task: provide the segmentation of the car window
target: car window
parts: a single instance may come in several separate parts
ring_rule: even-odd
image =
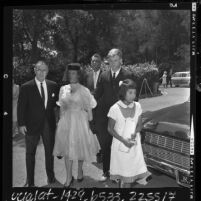
[[[175,73],[171,76],[174,77],[190,77],[190,73]]]
[[[175,77],[181,77],[181,74],[180,73],[176,73],[172,76]]]
[[[182,77],[190,77],[190,73],[182,73]]]
[[[182,73],[182,77],[187,77],[188,74],[186,73]]]

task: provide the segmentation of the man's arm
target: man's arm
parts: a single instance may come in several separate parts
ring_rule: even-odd
[[[88,75],[87,72],[83,72],[83,84],[86,88],[87,86],[87,79]]]
[[[26,118],[26,112],[28,100],[28,97],[26,93],[26,87],[24,86],[22,86],[20,90],[19,95],[17,109],[17,114],[18,124],[20,128],[21,129],[19,129],[21,133],[25,135],[25,134],[27,131],[25,120]]]
[[[58,101],[59,97],[59,85],[57,84],[55,84],[55,103],[54,111],[56,119],[56,123],[57,122],[59,121],[60,113],[60,108],[56,103]]]
[[[28,102],[28,97],[26,93],[26,87],[24,86],[23,85],[20,89],[18,101],[17,109],[18,125],[21,126],[25,126],[25,120],[26,116],[25,118],[27,104]]]
[[[56,100],[57,102],[59,98],[59,91],[60,89],[58,84],[56,82],[55,84],[55,101],[56,99],[55,104],[55,108],[57,106],[56,104]]]

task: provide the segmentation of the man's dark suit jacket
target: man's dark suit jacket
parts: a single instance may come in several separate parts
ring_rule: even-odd
[[[84,85],[90,90],[92,94],[94,94],[95,88],[94,89],[94,84],[93,71],[89,71],[91,72],[87,72],[84,76]],[[99,76],[97,82],[96,86],[97,86],[100,80],[100,77],[102,73],[102,70],[100,70]]]
[[[19,126],[26,126],[27,130],[27,135],[38,135],[42,133],[43,131],[45,119],[47,119],[49,124],[49,126],[52,132],[54,132],[56,128],[56,123],[54,109],[56,105],[56,101],[58,100],[58,94],[59,90],[57,85],[56,83],[52,81],[46,80],[48,97],[47,105],[46,109],[43,102],[39,91],[36,84],[35,79],[32,80],[22,85],[20,91],[18,102],[18,122]]]
[[[119,82],[129,78],[132,79],[133,79],[132,73],[122,68],[121,69],[117,77],[116,78],[114,83],[113,84],[111,70],[108,70],[102,73],[100,77],[100,80],[97,86],[97,88],[94,95],[96,100],[97,100],[96,114],[97,114],[96,118],[96,122],[106,122],[107,120],[107,113],[108,113],[110,108],[114,103],[118,101],[118,95],[120,87],[119,86]]]
[[[94,96],[95,89],[94,86],[94,84],[93,71],[89,71],[91,72],[87,72],[84,76],[84,83],[85,87],[87,87]],[[95,107],[92,111],[93,115],[93,119],[90,123],[90,127],[92,131],[94,134],[97,133],[96,124],[97,115],[96,113],[96,109]],[[100,77],[103,71],[101,69],[99,75],[97,82],[96,87],[100,81]]]

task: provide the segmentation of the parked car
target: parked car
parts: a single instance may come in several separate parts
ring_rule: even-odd
[[[185,187],[190,187],[190,101],[189,101],[173,106],[169,107],[156,111],[143,114],[142,145],[144,153],[145,160],[148,166],[167,174],[175,178],[178,184]]]
[[[176,86],[176,87],[179,86],[190,86],[190,72],[188,71],[186,72],[177,72],[173,74],[171,80],[172,80],[172,84]]]

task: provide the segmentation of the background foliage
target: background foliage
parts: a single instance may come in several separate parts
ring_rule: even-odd
[[[33,77],[33,66],[36,61],[40,59],[45,59],[49,65],[50,71],[48,77],[57,82],[61,81],[66,65],[70,62],[80,62],[83,66],[87,66],[90,62],[90,56],[96,52],[100,54],[104,59],[111,48],[116,47],[122,49],[123,55],[124,65],[133,72],[136,79],[141,80],[146,73],[148,80],[157,79],[157,71],[160,77],[164,70],[168,70],[172,66],[173,72],[190,70],[190,12],[182,10],[173,11],[169,10],[40,10],[19,10],[17,9],[13,11],[13,60],[14,76],[16,83],[21,84]]]

